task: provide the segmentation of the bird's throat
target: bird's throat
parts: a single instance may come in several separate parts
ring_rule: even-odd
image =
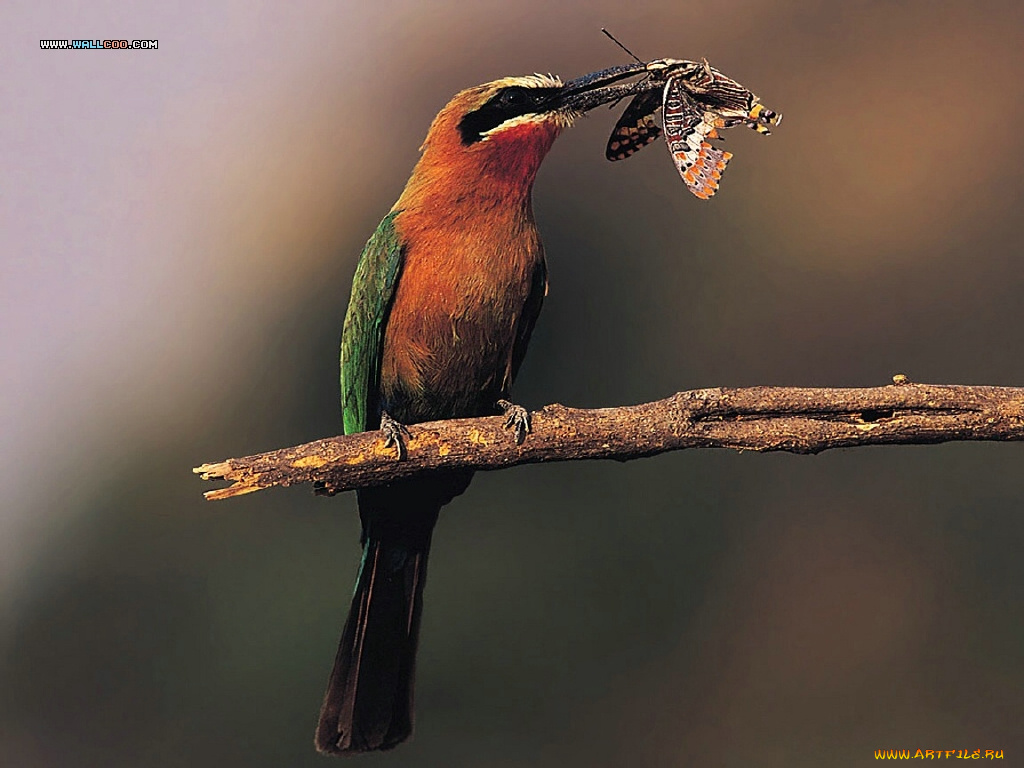
[[[429,208],[441,216],[446,208],[465,214],[473,212],[475,207],[509,210],[528,203],[534,181],[541,164],[561,130],[557,123],[545,121],[519,124],[498,132],[469,147],[454,147],[445,142],[429,142],[394,209],[421,210]]]

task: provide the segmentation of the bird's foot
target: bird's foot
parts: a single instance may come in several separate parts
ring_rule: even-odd
[[[395,446],[396,450],[396,456],[399,461],[403,460],[406,455],[406,451],[403,438],[403,434],[406,436],[412,436],[406,426],[391,417],[386,411],[382,411],[379,430],[383,435],[385,439],[384,448]]]
[[[515,404],[510,401],[502,399],[497,401],[497,404],[504,414],[506,419],[503,425],[504,429],[514,429],[515,441],[518,446],[523,443],[526,434],[532,430],[529,412],[524,407]]]
[[[331,497],[336,495],[337,491],[333,486],[326,481],[319,480],[314,482],[313,487],[314,495]]]

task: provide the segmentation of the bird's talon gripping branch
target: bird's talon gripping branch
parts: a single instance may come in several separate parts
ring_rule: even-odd
[[[525,435],[530,432],[532,428],[529,413],[523,406],[516,405],[510,401],[502,399],[497,401],[497,405],[503,412],[506,417],[503,427],[514,430],[516,444],[521,445],[525,439]]]
[[[319,496],[333,497],[337,492],[335,488],[328,482],[324,480],[316,480],[313,484],[313,491],[314,495]]]
[[[385,438],[384,447],[396,447],[396,458],[400,461],[406,457],[406,451],[403,436],[411,437],[411,434],[406,426],[393,418],[386,411],[381,412],[380,431]]]

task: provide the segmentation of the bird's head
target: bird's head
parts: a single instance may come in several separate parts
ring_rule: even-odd
[[[621,97],[621,87],[612,84],[635,74],[636,67],[617,67],[565,82],[554,76],[541,74],[505,78],[470,88],[459,93],[436,115],[421,149],[422,155],[416,175],[432,179],[446,178],[463,185],[471,184],[475,178],[485,179],[492,184],[504,181],[528,190],[543,159],[562,130],[588,110]]]

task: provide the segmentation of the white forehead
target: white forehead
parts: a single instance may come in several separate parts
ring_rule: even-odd
[[[557,88],[563,85],[562,81],[556,76],[536,73],[537,74],[514,77],[507,77],[493,82],[490,85],[496,88],[501,88],[513,86],[517,86],[529,88]]]

